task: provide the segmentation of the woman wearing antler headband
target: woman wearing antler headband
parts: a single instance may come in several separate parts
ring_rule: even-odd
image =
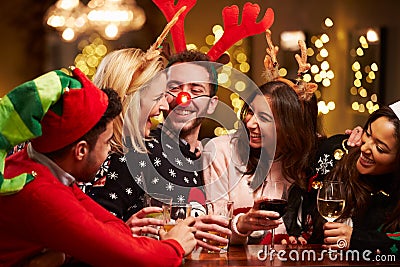
[[[268,188],[270,182],[280,181],[286,184],[288,188],[295,183],[305,188],[307,175],[310,170],[310,163],[317,142],[316,125],[316,117],[309,110],[313,105],[307,102],[313,100],[316,107],[315,97],[312,95],[317,85],[311,85],[301,81],[295,82],[277,77],[276,49],[270,45],[266,73],[269,78],[267,83],[259,87],[261,94],[253,95],[242,109],[241,116],[246,129],[237,132],[233,138],[226,136],[215,138],[206,148],[214,151],[216,155],[212,163],[206,162],[204,174],[206,184],[214,184],[207,193],[214,195],[219,189],[222,199],[234,200],[237,214],[232,222],[233,235],[231,241],[233,243],[254,242],[256,238],[263,237],[263,231],[278,227],[276,231],[275,242],[279,242],[288,237],[285,225],[278,220],[279,216],[273,212],[259,209],[259,201],[263,185]],[[274,159],[271,168],[267,173],[268,158],[260,159],[263,151],[268,151],[272,145],[271,129],[273,125],[273,120],[275,120],[277,140],[275,157],[269,156]],[[288,213],[295,219],[297,215],[298,206],[292,207],[289,202]],[[237,158],[239,163],[235,166],[225,166],[226,162],[231,162],[228,158]],[[302,66],[306,63],[303,52],[303,57],[296,57]],[[263,242],[271,242],[270,235]],[[247,160],[245,151],[251,151]],[[272,108],[270,112],[265,102]],[[302,52],[306,48],[302,45]]]
[[[129,130],[129,148],[142,153],[148,153],[145,144],[145,139],[149,137],[152,119],[159,116],[162,112],[168,110],[169,106],[165,96],[166,92],[166,75],[163,71],[165,59],[160,54],[161,44],[178,17],[186,8],[182,7],[175,15],[171,22],[167,24],[165,28],[154,44],[145,52],[137,48],[127,48],[114,51],[105,56],[100,64],[94,77],[94,83],[100,88],[112,88],[118,93],[122,100],[123,110],[121,114],[114,122],[114,134],[111,141],[112,151],[98,172],[94,181],[81,187],[85,192],[113,214],[127,222],[133,233],[138,235],[147,233],[158,234],[157,229],[147,225],[162,225],[161,221],[145,217],[149,213],[160,212],[159,208],[151,207],[143,209],[143,201],[144,192],[142,188],[136,184],[128,168],[124,154],[124,148],[127,144],[123,142],[123,126],[129,124],[125,129]],[[113,177],[119,177],[118,181]]]
[[[361,147],[354,148],[338,163],[328,176],[327,180],[338,180],[344,182],[345,204],[343,215],[339,217],[338,222],[324,223],[323,230],[325,246],[335,249],[347,249],[368,250],[373,253],[386,254],[398,253],[400,248],[400,163],[400,101],[388,107],[382,107],[370,115],[364,127]],[[315,225],[314,232],[322,233],[321,225]],[[347,224],[342,222],[347,219]]]

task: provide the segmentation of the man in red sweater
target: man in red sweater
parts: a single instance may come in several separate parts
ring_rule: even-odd
[[[110,150],[110,142],[113,132],[113,120],[122,110],[121,101],[113,90],[107,89],[102,91],[95,87],[78,69],[74,69],[72,78],[59,71],[51,72],[14,89],[1,102],[0,116],[4,123],[0,127],[0,144],[1,148],[15,138],[10,135],[29,132],[35,133],[35,121],[43,118],[39,124],[39,137],[32,139],[25,149],[7,158],[4,169],[4,179],[0,175],[0,266],[23,265],[33,261],[47,266],[51,264],[58,265],[72,261],[84,262],[94,266],[180,266],[183,257],[192,251],[196,243],[194,236],[194,219],[190,217],[176,226],[168,233],[161,230],[161,241],[145,237],[133,236],[128,226],[89,198],[76,186],[76,182],[86,182],[91,180]],[[10,180],[23,176],[27,178],[24,185],[18,187]],[[7,114],[4,107],[16,109]],[[62,92],[57,98],[50,92]],[[25,138],[16,138],[21,143]],[[34,116],[43,112],[42,116]],[[50,100],[55,104],[49,105]],[[46,105],[50,107],[47,112]]]

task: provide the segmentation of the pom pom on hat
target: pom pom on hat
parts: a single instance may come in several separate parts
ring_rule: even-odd
[[[33,179],[35,174],[24,173],[12,178],[4,179],[4,169],[7,152],[16,145],[36,137],[43,136],[32,140],[32,144],[35,144],[34,148],[40,152],[47,152],[54,151],[76,141],[94,126],[101,118],[108,106],[108,96],[96,87],[79,69],[75,68],[72,77],[58,70],[47,73],[33,80],[16,87],[0,100],[0,195],[5,195],[15,193],[22,189],[24,185]],[[81,117],[85,113],[85,118]]]

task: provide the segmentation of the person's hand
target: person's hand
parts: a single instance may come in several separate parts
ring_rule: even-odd
[[[304,237],[300,236],[296,238],[295,236],[289,236],[288,240],[290,244],[296,244],[305,245],[307,244],[307,240]],[[285,239],[283,239],[282,242],[283,245],[286,245],[287,244]]]
[[[162,208],[158,207],[146,207],[131,216],[126,222],[126,223],[131,229],[133,235],[139,236],[143,234],[150,234],[157,235],[158,233],[158,229],[151,226],[162,226],[163,224],[163,220],[146,216],[153,213],[155,214],[157,213],[162,214]]]
[[[35,256],[29,260],[25,265],[24,263],[24,267],[57,267],[62,265],[65,263],[66,257],[65,253],[49,250],[48,250],[44,252],[39,254],[40,255]]]
[[[181,221],[177,224],[168,232],[161,228],[159,231],[160,238],[161,240],[172,239],[176,240],[182,247],[185,252],[185,256],[191,253],[195,247],[197,243],[196,238],[195,240],[196,229],[193,225],[195,224],[195,219],[192,217],[187,217],[186,219]]]
[[[363,134],[363,128],[359,126],[358,126],[353,129],[354,130],[347,129],[345,132],[345,134],[347,134],[351,136],[348,138],[347,145],[352,146],[350,147],[361,146],[361,138]]]
[[[346,224],[334,222],[328,222],[323,225],[324,232],[324,241],[325,245],[323,245],[323,248],[340,249],[348,249],[350,245],[350,241],[353,229],[353,228],[349,226]]]
[[[241,233],[246,234],[246,233],[258,230],[268,230],[276,228],[283,222],[280,220],[280,216],[278,212],[272,211],[260,210],[260,204],[264,199],[260,199],[256,200],[252,208],[245,214],[239,218],[236,226],[238,231]]]
[[[206,215],[200,216],[195,218],[196,222],[194,226],[196,227],[196,232],[195,236],[197,240],[197,244],[202,247],[206,249],[219,252],[221,250],[219,247],[210,245],[203,241],[203,239],[211,240],[214,243],[218,243],[226,245],[229,243],[229,237],[232,233],[230,229],[228,229],[229,225],[229,221],[225,218],[221,216],[215,215]],[[229,236],[226,238],[214,234],[209,233],[209,231],[216,232],[224,236]]]

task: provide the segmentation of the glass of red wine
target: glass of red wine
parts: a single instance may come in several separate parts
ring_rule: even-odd
[[[283,216],[286,212],[288,199],[287,188],[287,183],[280,181],[266,181],[263,186],[262,192],[262,196],[263,200],[260,204],[259,208],[262,210],[274,211],[279,213],[279,218]],[[271,249],[275,248],[274,247],[275,229],[270,230],[272,234],[271,243]],[[277,217],[273,219],[278,219]]]

